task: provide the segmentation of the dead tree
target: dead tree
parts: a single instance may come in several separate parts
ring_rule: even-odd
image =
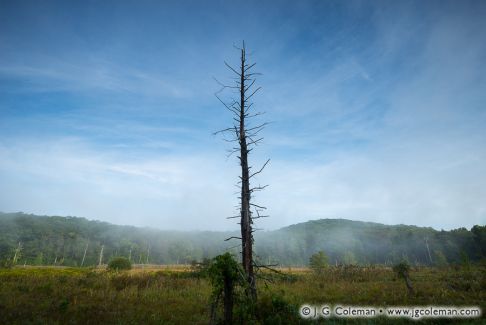
[[[88,241],[85,248],[81,264],[81,268],[84,264],[85,259],[89,244],[89,241]]]
[[[252,125],[250,121],[264,113],[254,111],[252,98],[262,87],[255,87],[256,77],[261,74],[251,71],[256,63],[249,64],[244,41],[242,48],[236,48],[241,52],[239,68],[235,68],[225,62],[226,67],[235,75],[234,84],[226,85],[216,80],[222,87],[220,91],[215,94],[218,99],[233,116],[233,125],[214,134],[222,133],[231,137],[223,140],[236,144],[229,152],[228,157],[235,153],[239,154],[238,158],[241,168],[238,185],[240,189],[239,215],[230,218],[240,218],[241,237],[233,237],[226,239],[241,239],[242,251],[242,263],[248,285],[248,296],[255,300],[257,296],[256,289],[256,281],[254,269],[253,246],[253,221],[258,218],[268,217],[261,214],[267,208],[252,202],[252,195],[256,192],[265,189],[268,185],[251,187],[251,182],[254,177],[261,173],[268,164],[268,159],[261,168],[253,172],[248,159],[250,152],[264,140],[260,133],[268,123],[259,123]],[[224,89],[230,89],[239,96],[228,101],[223,100],[219,95]]]
[[[13,259],[13,265],[16,265],[17,262],[20,258],[22,249],[23,249],[22,243],[20,242],[19,241],[17,248],[16,247],[15,253]]]
[[[99,258],[99,267],[103,266],[102,265],[103,255],[104,245],[102,245],[101,248]]]
[[[429,260],[432,266],[433,263],[429,247],[428,242],[428,237],[425,237],[425,243],[429,259]]]
[[[393,269],[397,275],[403,279],[409,292],[412,296],[415,292],[409,275],[410,268],[409,264],[405,261],[402,261],[394,266]]]

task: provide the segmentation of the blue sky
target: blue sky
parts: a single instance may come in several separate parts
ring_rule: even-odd
[[[266,112],[265,119],[273,123],[264,131],[266,139],[251,158],[255,166],[271,158],[270,165],[257,181],[271,186],[254,200],[266,204],[272,217],[259,222],[259,227],[270,229],[317,218],[344,218],[393,224],[400,223],[447,229],[486,223],[486,77],[484,65],[486,58],[486,4],[482,1],[176,1],[0,1],[0,211],[21,211],[39,214],[74,215],[116,223],[172,229],[237,229],[235,222],[224,218],[234,214],[237,161],[224,155],[228,144],[211,133],[230,124],[232,120],[213,94],[220,89],[213,77],[228,83],[232,75],[223,62],[237,63],[239,53],[233,48],[244,39],[261,75],[258,81],[263,90],[255,98],[255,107]]]

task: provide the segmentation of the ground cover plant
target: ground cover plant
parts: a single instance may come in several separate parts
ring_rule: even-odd
[[[116,257],[112,259],[111,259],[107,267],[110,270],[115,271],[130,270],[132,266],[131,267],[131,263],[128,258],[122,257]]]
[[[133,269],[129,271],[117,272],[84,268],[18,268],[0,269],[0,324],[7,324],[100,324],[162,324],[208,324],[210,316],[210,304],[212,289],[208,279],[189,269]],[[256,323],[275,324],[312,323],[301,319],[297,309],[303,304],[335,304],[373,306],[410,306],[417,305],[478,306],[486,310],[486,270],[484,266],[471,265],[467,267],[453,266],[444,268],[414,267],[410,268],[410,277],[414,284],[415,293],[411,295],[402,279],[389,267],[375,266],[366,267],[356,266],[329,267],[319,274],[303,269],[294,270],[286,268],[280,274],[272,273],[264,274],[267,281],[260,281]],[[389,319],[375,318],[371,320],[333,320],[334,323],[388,323]],[[440,323],[465,322],[460,320],[446,320],[427,320],[425,323]],[[483,317],[467,321],[473,324],[482,324],[486,319]],[[406,319],[398,319],[402,323],[413,322]]]

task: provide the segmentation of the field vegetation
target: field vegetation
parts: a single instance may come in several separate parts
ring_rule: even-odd
[[[92,268],[18,267],[0,270],[0,324],[202,324],[208,324],[210,316],[210,300],[213,289],[202,268],[186,267],[173,268],[161,267],[143,269],[136,267],[128,271],[113,271]],[[282,268],[280,273],[269,272],[262,274],[268,281],[258,281],[259,296],[256,323],[269,324],[313,323],[301,319],[298,310],[302,304],[333,304],[372,306],[424,306],[431,305],[454,306],[479,306],[484,311],[486,307],[486,267],[482,265],[467,265],[442,267],[413,267],[408,271],[414,287],[413,295],[408,291],[405,284],[390,267],[376,266],[365,267],[348,265],[339,267],[329,266],[317,274],[307,269]],[[382,318],[352,320],[334,319],[333,323],[388,323],[390,319]],[[482,318],[467,320],[472,324],[483,324],[486,320],[483,314]],[[446,320],[426,320],[425,323],[451,323]],[[413,321],[399,318],[400,323],[408,323]]]

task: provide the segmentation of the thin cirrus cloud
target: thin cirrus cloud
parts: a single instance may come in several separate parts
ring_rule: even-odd
[[[10,148],[2,147],[0,163],[3,182],[1,186],[2,195],[1,206],[12,209],[29,201],[30,211],[45,214],[73,215],[71,209],[77,210],[79,215],[86,215],[102,219],[109,214],[113,222],[143,226],[152,225],[175,229],[204,229],[205,225],[217,222],[223,227],[229,227],[218,217],[232,213],[232,206],[220,203],[232,201],[232,194],[226,190],[232,187],[232,178],[226,173],[222,173],[211,157],[193,156],[124,157],[122,153],[93,151],[78,139],[58,139],[53,142],[40,144],[36,142],[28,144],[24,141]]]
[[[286,7],[268,2],[258,5],[249,1],[251,26],[234,21],[234,3],[187,12],[188,3],[142,4],[120,4],[113,10],[100,6],[96,11],[111,15],[108,21],[86,7],[62,7],[48,2],[44,8],[7,7],[10,19],[3,19],[0,72],[0,210],[81,216],[126,224],[147,225],[169,229],[234,229],[238,225],[224,218],[233,215],[238,167],[234,157],[225,158],[226,143],[210,134],[231,122],[213,95],[219,88],[213,76],[224,82],[232,82],[222,60],[237,63],[237,53],[230,45],[244,38],[253,51],[250,59],[256,60],[263,89],[254,102],[257,110],[266,111],[264,118],[272,122],[267,129],[265,142],[252,157],[255,168],[270,157],[272,162],[256,182],[271,186],[254,199],[268,206],[271,216],[258,224],[267,230],[315,218],[336,217],[393,224],[400,223],[447,229],[486,223],[486,194],[485,163],[486,81],[483,65],[486,49],[481,33],[486,27],[482,17],[486,8],[481,2],[416,2],[399,3],[288,3]],[[14,29],[26,16],[42,34],[32,39],[28,28]],[[61,13],[70,17],[76,9],[80,14],[69,21]]]
[[[157,76],[150,75],[150,72],[127,68],[114,66],[109,62],[98,62],[94,63],[80,62],[60,62],[56,59],[53,63],[48,59],[40,62],[36,65],[32,64],[28,65],[14,65],[6,64],[0,67],[0,74],[7,78],[15,80],[29,80],[19,89],[12,89],[25,92],[50,92],[55,91],[76,92],[104,91],[121,93],[126,92],[150,96],[166,96],[170,97],[181,98],[189,95],[183,86],[177,86],[173,80],[167,81]]]

